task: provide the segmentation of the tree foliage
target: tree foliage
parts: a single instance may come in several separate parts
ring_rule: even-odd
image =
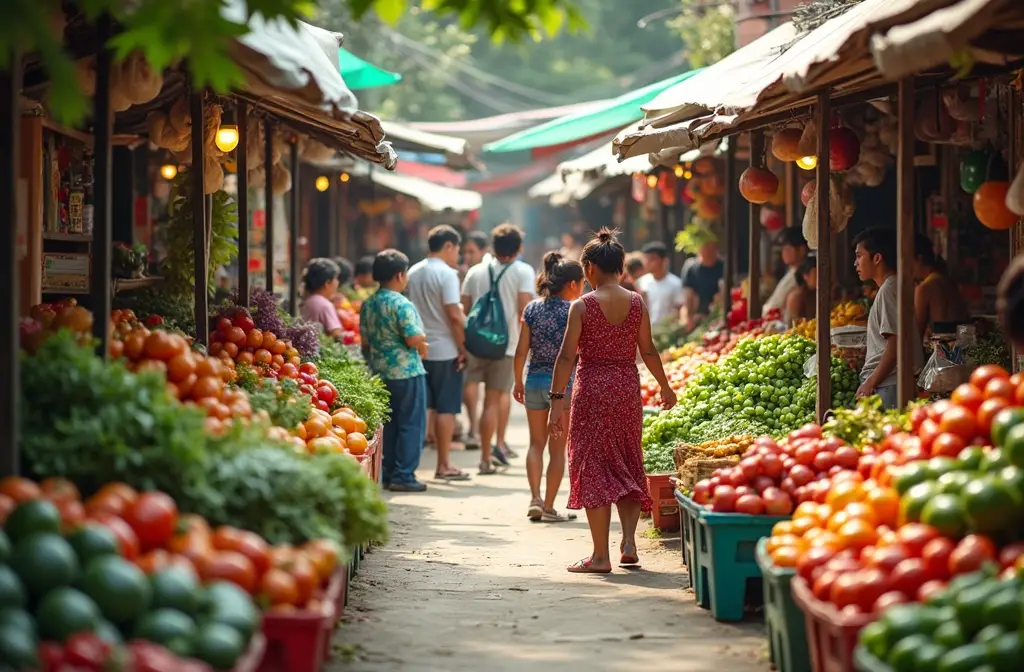
[[[292,22],[310,15],[323,0],[247,0],[247,17],[237,22],[222,15],[228,0],[79,0],[78,5],[89,22],[105,14],[110,15],[123,29],[110,41],[116,58],[123,58],[133,51],[141,51],[153,68],[161,69],[185,59],[194,85],[224,93],[243,82],[241,73],[229,55],[231,41],[246,33],[248,20],[255,15]],[[0,23],[0,68],[10,67],[12,53],[36,52],[50,79],[49,105],[54,116],[66,123],[78,123],[88,115],[88,101],[76,82],[74,62],[62,46],[61,15],[61,0],[5,0],[4,21]],[[519,40],[526,36],[553,35],[565,26],[574,31],[585,24],[571,0],[421,0],[421,7],[457,19],[464,28],[483,24],[494,40]],[[408,0],[345,0],[356,20],[373,11],[386,22],[396,23],[406,11]]]
[[[690,65],[695,68],[708,66],[722,59],[735,50],[735,12],[731,4],[725,2],[715,5],[710,5],[702,0],[679,0],[682,6],[682,11],[668,23],[669,27],[678,33],[684,43],[684,52]]]

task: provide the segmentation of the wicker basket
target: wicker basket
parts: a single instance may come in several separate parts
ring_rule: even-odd
[[[718,458],[692,457],[684,464],[683,469],[687,474],[688,479],[687,483],[691,488],[698,482],[705,479],[710,478],[714,471],[720,468],[732,466],[738,463],[740,459],[738,455],[732,457]]]
[[[689,444],[679,444],[674,447],[673,453],[674,461],[676,469],[679,470],[683,467],[687,460],[701,454],[700,447]]]

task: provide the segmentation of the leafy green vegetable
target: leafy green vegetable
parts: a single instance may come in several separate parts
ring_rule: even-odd
[[[273,425],[290,429],[309,418],[312,408],[309,397],[302,393],[294,380],[288,379],[277,380],[270,378],[262,378],[259,383],[257,391],[250,394],[250,404],[254,411],[266,410]]]
[[[833,409],[832,418],[822,427],[825,433],[842,439],[849,444],[859,448],[865,445],[875,444],[884,438],[883,428],[890,424],[906,429],[909,413],[898,409],[884,410],[880,396],[873,395],[858,401],[854,409]]]

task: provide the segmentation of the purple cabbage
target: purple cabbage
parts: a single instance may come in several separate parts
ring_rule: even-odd
[[[249,309],[256,327],[263,331],[270,331],[280,338],[289,339],[304,361],[316,358],[319,353],[319,325],[298,319],[294,320],[293,325],[288,327],[279,309],[278,301],[274,294],[264,289],[254,288],[250,290]],[[238,297],[237,292],[232,297],[232,301],[238,306]]]

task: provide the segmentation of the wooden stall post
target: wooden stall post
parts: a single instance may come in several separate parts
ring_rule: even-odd
[[[301,194],[299,177],[300,169],[298,143],[297,138],[290,146],[290,168],[292,176],[292,183],[290,195],[289,230],[289,313],[294,318],[298,313],[299,246],[298,242],[300,227]]]
[[[238,217],[238,286],[239,306],[248,307],[250,298],[249,257],[249,232],[247,163],[248,115],[248,105],[245,101],[239,100],[236,107],[237,124],[239,133],[239,143],[236,149],[236,177],[237,189],[236,198]]]
[[[817,233],[817,266],[818,278],[816,294],[816,332],[817,376],[816,417],[820,423],[831,406],[831,381],[830,374],[831,352],[830,324],[832,275],[831,233],[830,222],[830,177],[829,154],[830,102],[828,90],[819,94],[815,111],[818,132],[817,147],[816,193],[817,211],[816,229]]]
[[[0,272],[4,288],[0,295],[0,318],[7,326],[0,329],[0,476],[16,475],[19,469],[18,446],[19,405],[20,393],[18,315],[19,311],[18,272],[18,252],[17,163],[20,152],[19,128],[20,124],[19,98],[21,87],[22,71],[20,54],[13,52],[8,55],[9,70],[0,69],[0,214],[7,224],[0,238]]]
[[[912,76],[898,82],[897,122],[898,126],[897,176],[897,307],[897,403],[901,408],[916,397],[915,364],[914,349],[922,346],[914,337],[915,329],[913,265],[914,255],[914,205],[915,185],[914,160],[916,140],[914,126],[915,95]]]
[[[760,285],[761,271],[760,267],[761,255],[761,247],[760,204],[749,203],[749,220],[748,281],[748,319],[752,320],[761,317],[762,305],[760,292]],[[750,167],[762,167],[764,147],[764,134],[762,130],[750,131],[749,139]]]
[[[722,247],[725,255],[723,285],[722,312],[727,331],[729,331],[728,324],[728,315],[730,311],[735,258],[732,231],[735,224],[733,220],[735,211],[734,194],[735,172],[735,150],[737,142],[730,137],[725,159],[726,163],[724,172],[725,188],[722,211],[723,223]]]
[[[784,167],[786,196],[785,207],[785,223],[786,227],[792,227],[800,225],[800,221],[798,217],[798,205],[800,202],[800,192],[797,178],[798,174],[797,167],[794,162],[785,162]]]
[[[93,139],[94,173],[93,197],[94,201],[94,225],[91,255],[90,301],[93,312],[93,335],[97,341],[97,354],[103,358],[108,358],[110,333],[108,327],[111,312],[112,294],[111,288],[112,204],[112,159],[111,140],[113,129],[113,117],[110,100],[112,53],[106,46],[112,32],[112,18],[104,13],[97,20],[97,49],[95,65],[96,76],[94,102],[94,135]]]
[[[265,264],[266,290],[273,295],[274,289],[274,208],[272,172],[273,138],[273,127],[269,119],[264,121],[265,150],[264,155],[265,183]]]
[[[191,113],[191,142],[192,164],[190,168],[192,200],[194,263],[195,287],[194,291],[195,309],[195,332],[197,341],[205,345],[209,343],[208,334],[209,325],[208,310],[208,277],[207,214],[205,193],[204,146],[204,103],[202,90],[191,93],[190,109]]]

